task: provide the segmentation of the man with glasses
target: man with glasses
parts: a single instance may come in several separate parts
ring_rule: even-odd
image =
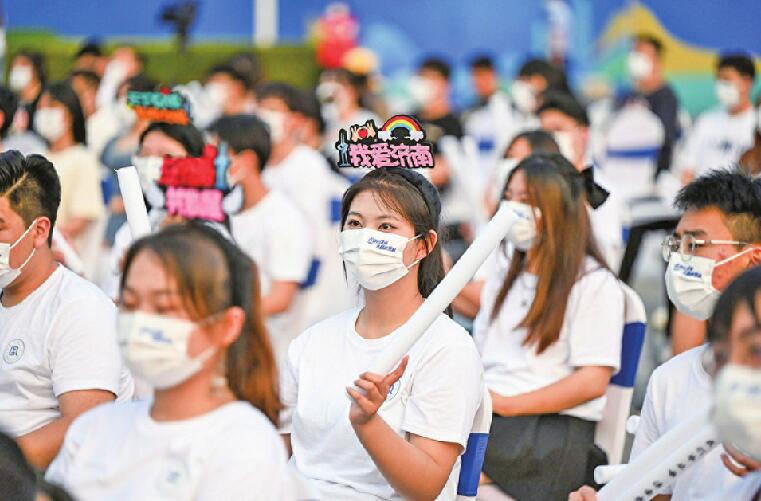
[[[660,371],[675,360],[683,359],[693,352],[699,354],[688,362],[681,362],[681,370],[698,374],[707,389],[709,375],[713,390],[704,390],[701,396],[694,390],[679,403],[688,412],[692,412],[712,401],[714,406],[713,421],[719,436],[725,444],[731,443],[744,450],[752,459],[732,450],[732,460],[724,451],[724,446],[718,447],[679,476],[674,485],[667,486],[655,499],[721,499],[729,501],[761,501],[761,431],[759,427],[759,413],[761,401],[757,392],[761,378],[761,265],[743,273],[723,291],[708,324],[707,336],[709,347],[684,353],[661,367]],[[663,391],[667,374],[661,372],[657,381],[655,375],[651,380],[646,407],[643,411],[643,421],[663,415],[668,409],[655,409],[656,403],[662,406],[666,398],[674,400],[681,397],[674,394],[689,387],[671,387],[668,392]],[[596,493],[586,486],[569,496],[569,501],[597,501]],[[642,445],[642,423],[631,456],[636,456],[636,448]],[[704,402],[691,401],[697,394]],[[733,477],[720,462],[737,476]]]
[[[674,233],[666,238],[662,247],[664,259],[669,263],[666,274],[666,285],[669,298],[680,312],[703,324],[712,313],[720,293],[742,272],[761,263],[761,182],[740,173],[724,170],[714,170],[694,180],[679,192],[675,204],[683,213]],[[651,376],[631,454],[633,459],[665,433],[693,415],[696,410],[704,407],[711,398],[711,374],[725,362],[726,339],[718,339],[713,331],[705,343],[681,353],[657,368]],[[750,471],[760,466],[732,450],[731,458],[721,446],[710,452],[676,480],[657,500],[710,499],[729,488]]]
[[[714,170],[688,184],[678,194],[675,205],[683,214],[674,234],[666,239],[663,245],[664,257],[669,264],[666,281],[669,298],[677,308],[672,327],[672,347],[675,355],[702,344],[705,338],[705,320],[710,314],[719,292],[735,277],[744,270],[758,263],[758,251],[751,250],[761,244],[761,184],[739,173],[725,170]],[[681,259],[669,260],[671,254],[678,254]]]

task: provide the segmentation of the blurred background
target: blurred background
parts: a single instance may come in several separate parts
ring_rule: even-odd
[[[627,84],[626,57],[634,33],[647,32],[659,38],[665,46],[664,71],[684,107],[692,116],[716,104],[712,85],[716,54],[736,48],[761,55],[761,42],[756,26],[760,7],[756,0],[717,2],[709,0],[546,0],[481,0],[475,3],[456,0],[435,0],[366,2],[347,1],[350,17],[324,27],[329,0],[200,0],[187,4],[156,0],[66,0],[4,0],[2,16],[5,28],[5,61],[22,47],[46,53],[49,73],[54,81],[68,75],[75,54],[85,39],[97,38],[107,49],[128,41],[146,57],[146,74],[164,83],[183,82],[203,77],[207,68],[230,54],[253,47],[259,56],[267,79],[284,80],[305,88],[316,83],[320,67],[315,53],[335,51],[321,62],[340,61],[340,52],[358,46],[369,48],[377,58],[385,96],[396,97],[403,92],[403,84],[424,57],[432,54],[446,56],[453,67],[453,101],[463,107],[474,99],[467,62],[477,53],[490,53],[506,86],[529,55],[562,59],[572,87],[583,96],[598,98],[601,93],[614,93]],[[178,58],[175,36],[182,23],[187,21],[188,57]],[[193,14],[187,19],[167,17],[167,13],[183,14],[183,4]],[[330,31],[344,40],[329,47]]]

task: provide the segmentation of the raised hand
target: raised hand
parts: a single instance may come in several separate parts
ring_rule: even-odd
[[[347,392],[353,400],[350,410],[349,417],[352,425],[359,426],[366,424],[377,412],[386,399],[390,388],[395,383],[401,378],[406,368],[409,356],[405,356],[394,371],[383,377],[376,374],[366,372],[360,375],[359,379],[354,381],[355,386],[363,390],[364,394],[351,387],[347,387]]]

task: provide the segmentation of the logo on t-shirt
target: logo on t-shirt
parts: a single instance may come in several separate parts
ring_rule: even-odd
[[[10,341],[7,346],[3,353],[3,358],[6,363],[11,364],[16,362],[21,359],[23,355],[25,350],[25,346],[24,342],[20,339],[15,339]]]
[[[163,468],[158,478],[158,489],[163,493],[176,496],[179,490],[186,488],[189,480],[189,475],[187,467],[180,460],[170,459],[169,465]]]
[[[401,380],[397,380],[389,389],[386,400],[386,402],[392,400],[397,393],[401,385]]]
[[[339,153],[338,167],[344,168],[351,167],[375,167],[430,168],[434,166],[434,162],[431,144],[423,141],[426,135],[419,123],[414,117],[406,115],[395,115],[385,122],[381,128],[377,128],[374,120],[368,120],[363,125],[355,124],[348,128],[339,130],[339,139],[335,146]]]

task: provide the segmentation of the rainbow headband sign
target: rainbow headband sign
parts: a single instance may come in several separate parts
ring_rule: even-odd
[[[338,167],[374,167],[432,168],[435,164],[430,143],[424,142],[425,133],[419,123],[414,117],[407,115],[395,115],[386,121],[380,129],[376,127],[374,120],[368,120],[362,125],[355,124],[350,127],[339,131],[339,139],[335,146],[339,153]]]
[[[140,119],[155,122],[163,122],[182,125],[188,125],[191,120],[190,105],[186,98],[181,94],[165,87],[157,92],[128,91],[127,96],[127,105],[132,108]]]

